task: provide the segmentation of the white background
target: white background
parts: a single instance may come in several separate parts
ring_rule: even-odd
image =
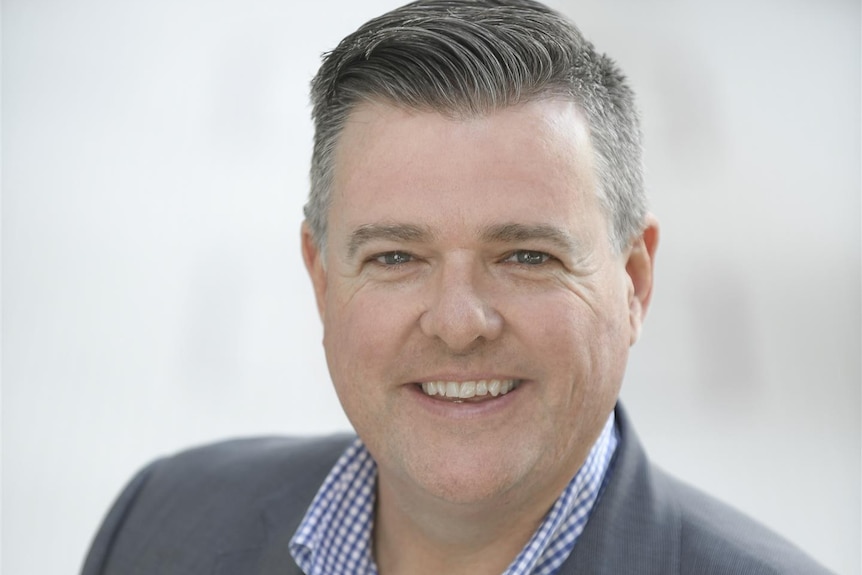
[[[398,4],[394,1],[184,0],[6,0],[2,7],[2,569],[8,575],[74,573],[109,503],[134,471],[151,458],[186,446],[237,435],[328,432],[348,427],[328,382],[311,288],[302,268],[297,241],[312,139],[306,89],[324,51],[370,17]],[[557,1],[553,4],[571,15],[597,46],[620,61],[641,97],[652,205],[663,224],[655,298],[642,342],[635,348],[623,396],[652,457],[665,467],[756,516],[841,574],[860,573],[860,6],[851,0]]]

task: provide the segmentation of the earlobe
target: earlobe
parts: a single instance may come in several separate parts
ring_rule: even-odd
[[[320,250],[317,244],[314,240],[307,221],[303,221],[301,228],[301,243],[303,259],[313,285],[318,310],[321,320],[324,316],[325,306],[326,278],[326,273],[323,260],[324,255]]]
[[[631,332],[630,345],[634,344],[637,340],[652,297],[654,263],[659,237],[659,223],[653,214],[647,214],[645,221],[645,226],[639,237],[632,243],[626,264],[626,271],[631,282],[632,289],[629,294],[629,309]]]

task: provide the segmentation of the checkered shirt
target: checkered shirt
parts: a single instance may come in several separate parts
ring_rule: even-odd
[[[362,441],[357,438],[338,460],[321,487],[289,544],[290,551],[298,566],[308,575],[377,575],[377,568],[372,555],[372,538],[377,467]],[[554,504],[530,540],[502,575],[553,575],[569,556],[609,475],[609,466],[619,438],[612,412],[602,432],[582,466]]]

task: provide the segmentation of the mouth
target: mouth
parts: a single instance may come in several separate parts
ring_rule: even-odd
[[[517,388],[523,380],[515,379],[484,379],[482,380],[457,382],[453,381],[430,381],[417,384],[424,394],[439,400],[460,403],[468,402],[472,403],[486,401],[502,396]]]

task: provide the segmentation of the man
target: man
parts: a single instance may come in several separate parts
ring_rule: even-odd
[[[324,327],[324,346],[333,384],[359,438],[242,440],[194,450],[150,465],[123,492],[96,539],[84,568],[84,574],[191,573],[421,574],[682,573],[824,573],[796,548],[745,518],[649,466],[618,399],[629,348],[637,339],[651,296],[659,224],[646,210],[640,167],[640,134],[631,91],[613,61],[597,53],[562,16],[530,0],[422,0],[369,22],[328,54],[311,87],[316,134],[302,248]]]

